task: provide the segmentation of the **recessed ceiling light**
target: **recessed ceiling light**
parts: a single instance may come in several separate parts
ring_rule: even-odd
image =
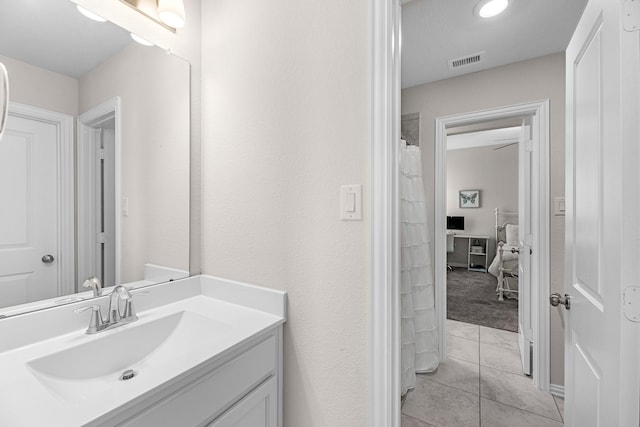
[[[154,44],[143,38],[137,35],[138,34],[131,33],[131,38],[138,43],[145,46],[153,46]]]
[[[503,12],[509,5],[509,0],[482,0],[476,5],[475,10],[476,14],[483,18],[488,18],[496,16]]]
[[[79,5],[75,5],[80,13],[86,17],[95,21],[100,22],[104,22],[108,21],[104,18],[90,11]]]

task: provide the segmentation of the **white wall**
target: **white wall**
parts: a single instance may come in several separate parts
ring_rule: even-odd
[[[405,89],[402,92],[402,114],[421,112],[421,142],[427,200],[434,200],[434,175],[428,172],[434,170],[434,121],[436,117],[463,113],[550,98],[550,166],[551,176],[550,197],[564,196],[564,150],[565,128],[564,116],[565,102],[565,60],[563,52],[467,75]],[[551,215],[551,253],[551,292],[563,292],[564,262],[564,217]],[[551,309],[551,384],[564,384],[563,328],[561,312],[555,309]],[[433,222],[433,211],[430,216]]]
[[[495,150],[498,146],[479,147],[447,151],[447,215],[465,217],[465,230],[457,234],[488,235],[490,239],[488,260],[490,264],[495,254],[496,247],[495,236],[495,208],[499,208],[504,212],[518,212],[518,144]],[[480,190],[481,203],[479,208],[459,208],[459,190]],[[466,257],[460,262],[467,263]]]
[[[369,196],[371,57],[371,14],[369,0],[338,1],[218,0],[202,2],[203,141],[202,154],[203,180],[203,272],[287,291],[289,299],[289,316],[284,335],[284,421],[286,427],[357,427],[369,424],[369,233],[370,229]],[[339,185],[364,183],[364,221],[344,222],[339,220]]]
[[[78,106],[78,81],[73,78],[60,74],[8,57],[0,55],[0,61],[6,66],[9,76],[10,100],[16,102],[74,116],[77,116]]]
[[[121,197],[129,198],[129,216],[121,216],[121,269],[120,280],[125,283],[143,279],[144,264],[149,263],[184,270],[189,270],[189,64],[157,48],[131,44],[85,75],[80,78],[79,111],[83,113],[117,96],[121,98],[122,117],[121,136]]]

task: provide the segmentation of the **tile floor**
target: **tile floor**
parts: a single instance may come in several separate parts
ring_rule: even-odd
[[[467,426],[498,427],[561,427],[563,423],[562,413],[563,401],[534,387],[530,378],[522,374],[516,333],[455,321],[447,320],[448,346],[448,360],[440,365],[434,373],[418,375],[416,388],[408,393],[402,407],[402,427],[463,427]]]

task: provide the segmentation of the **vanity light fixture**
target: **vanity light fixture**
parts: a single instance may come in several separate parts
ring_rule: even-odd
[[[158,4],[157,13],[160,20],[165,24],[173,28],[183,28],[185,24],[185,10],[183,0],[158,0]]]
[[[474,11],[475,13],[482,18],[490,18],[498,15],[503,12],[509,6],[510,0],[483,0],[476,4]]]
[[[105,22],[108,21],[104,18],[94,13],[79,5],[76,5],[78,11],[83,15],[88,18],[98,22]]]
[[[138,43],[145,46],[154,46],[154,44],[143,38],[134,33],[130,33],[132,39]]]

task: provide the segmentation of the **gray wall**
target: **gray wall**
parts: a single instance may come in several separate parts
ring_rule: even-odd
[[[10,101],[16,102],[49,110],[74,116],[78,115],[78,81],[70,77],[22,62],[12,58],[0,55],[0,61],[6,66],[9,76],[9,86]]]
[[[447,152],[447,215],[465,216],[465,230],[457,234],[489,235],[490,239],[488,263],[491,263],[495,254],[495,208],[499,208],[505,212],[517,212],[518,206],[518,145],[516,144],[496,150],[498,146],[480,147],[457,150],[451,150]],[[459,190],[480,190],[481,203],[479,208],[459,208]],[[466,263],[466,258],[460,262]]]
[[[408,88],[402,91],[402,114],[421,113],[421,140],[426,196],[428,200],[434,201],[434,172],[435,168],[434,129],[434,120],[438,117],[546,99],[550,99],[550,207],[554,197],[564,196],[565,100],[565,57],[563,52],[454,78]],[[550,211],[551,219],[550,253],[551,291],[563,292],[564,282],[564,217],[554,216]],[[550,314],[551,384],[564,385],[564,349],[562,317],[560,310],[552,309]],[[433,210],[430,214],[433,242]]]

